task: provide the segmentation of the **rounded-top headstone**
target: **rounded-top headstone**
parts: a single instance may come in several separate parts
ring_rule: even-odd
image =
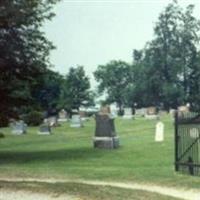
[[[164,139],[164,123],[162,122],[157,122],[156,126],[155,141],[158,142],[162,142]]]

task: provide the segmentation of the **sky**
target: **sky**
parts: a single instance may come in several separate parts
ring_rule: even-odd
[[[56,50],[51,51],[50,60],[54,66],[53,70],[57,71],[64,75],[67,73],[70,67],[75,67],[78,65],[82,65],[90,79],[92,87],[97,86],[92,73],[96,70],[98,65],[103,65],[112,60],[122,60],[131,63],[133,49],[142,49],[147,41],[151,40],[153,37],[153,28],[157,20],[159,15],[172,0],[63,0],[55,6],[54,11],[56,15],[51,22],[47,22],[44,26],[44,30],[48,39],[56,46]],[[184,7],[190,4],[194,4],[195,6],[194,16],[200,19],[200,0],[178,0],[179,4]]]

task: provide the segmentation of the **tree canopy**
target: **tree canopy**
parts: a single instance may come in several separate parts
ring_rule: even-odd
[[[51,10],[53,5],[59,1],[57,0],[5,0],[0,2],[0,71],[1,69],[0,78],[0,90],[1,98],[0,113],[3,113],[0,118],[7,116],[8,118],[11,113],[22,105],[31,104],[33,88],[37,86],[38,79],[45,73],[47,68],[50,66],[49,59],[49,53],[54,47],[52,43],[46,39],[44,32],[42,32],[40,28],[43,24],[45,20],[49,20],[55,15]]]
[[[199,60],[200,53],[199,49],[200,35],[200,21],[194,17],[193,13],[194,9],[194,5],[189,5],[184,9],[180,7],[176,1],[169,4],[159,16],[154,28],[154,36],[152,40],[147,42],[144,48],[140,50],[135,49],[133,52],[133,63],[129,66],[122,61],[119,62],[115,61],[109,63],[104,66],[100,65],[94,75],[99,84],[99,91],[105,91],[108,96],[107,100],[111,102],[115,102],[119,105],[140,106],[148,106],[152,105],[157,106],[162,106],[167,109],[176,107],[183,104],[190,103],[193,110],[200,110],[199,101],[200,83],[199,79],[200,69],[200,64]]]
[[[83,66],[79,66],[75,67],[71,67],[68,74],[67,74],[63,83],[60,95],[60,106],[67,109],[68,110],[74,109],[78,109],[81,107],[79,106],[84,106],[93,104],[93,94],[90,90],[90,85],[89,78],[86,76],[85,71]]]

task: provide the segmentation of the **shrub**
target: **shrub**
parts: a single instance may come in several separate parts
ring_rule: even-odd
[[[0,134],[0,138],[4,138],[5,136],[1,131]]]
[[[32,111],[26,115],[23,116],[23,119],[26,124],[30,126],[36,126],[40,125],[43,121],[43,113],[38,111]]]
[[[9,120],[7,116],[3,114],[0,114],[0,127],[4,127],[8,126]]]

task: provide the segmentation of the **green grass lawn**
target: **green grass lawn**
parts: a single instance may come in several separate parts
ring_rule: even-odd
[[[156,184],[180,187],[196,188],[200,188],[200,177],[194,177],[187,175],[183,175],[174,171],[174,129],[172,120],[169,115],[161,118],[165,125],[165,141],[162,143],[154,143],[154,136],[156,121],[148,120],[141,118],[133,120],[116,119],[115,122],[117,132],[120,137],[121,148],[113,150],[93,149],[92,137],[94,136],[95,123],[93,118],[86,122],[84,128],[70,128],[69,123],[65,122],[59,127],[53,129],[53,135],[47,136],[37,135],[37,127],[30,127],[27,134],[20,136],[12,135],[9,128],[0,129],[7,137],[0,139],[0,177],[13,177],[62,178],[67,178],[73,180],[74,178],[130,182],[154,183]]]

